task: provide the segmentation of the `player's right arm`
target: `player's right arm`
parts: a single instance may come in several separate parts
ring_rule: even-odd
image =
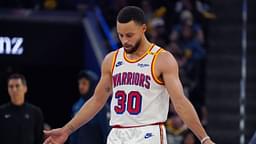
[[[68,122],[64,127],[57,129],[52,130],[50,131],[46,131],[45,134],[49,137],[45,140],[44,144],[52,143],[53,144],[60,144],[64,143],[70,134],[89,121],[102,109],[111,93],[112,93],[112,71],[111,73],[112,60],[114,53],[115,52],[112,52],[105,57],[102,63],[101,72],[101,78],[95,89],[94,94],[83,106],[73,119]]]

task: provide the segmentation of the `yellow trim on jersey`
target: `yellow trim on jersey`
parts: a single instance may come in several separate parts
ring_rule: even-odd
[[[111,72],[113,73],[116,61],[117,57],[117,55],[119,50],[120,49],[116,50],[112,59],[112,65]]]
[[[156,44],[151,44],[151,45],[143,55],[137,59],[132,60],[128,58],[126,53],[125,50],[123,55],[124,55],[125,62],[126,61],[130,63],[135,63],[139,61],[144,58],[147,54],[149,54],[155,45]]]
[[[161,47],[158,51],[157,49],[157,52],[156,52],[152,61],[151,72],[152,72],[152,76],[156,83],[161,84],[159,85],[164,85],[164,82],[158,79],[158,78],[155,73],[155,62],[159,54],[163,49]]]

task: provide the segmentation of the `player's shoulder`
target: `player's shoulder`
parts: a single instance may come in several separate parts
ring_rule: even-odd
[[[117,56],[118,54],[118,52],[119,54],[122,49],[122,48],[123,47],[119,48],[110,52],[105,56],[104,61],[107,61],[112,63],[113,59],[114,61]]]
[[[173,55],[168,51],[163,48],[160,48],[159,54],[158,55],[158,59],[165,61],[166,60],[176,61]]]
[[[112,68],[113,62],[118,52],[118,50],[116,50],[109,52],[104,58],[104,59],[102,63],[102,68],[111,70]]]
[[[160,69],[171,68],[176,68],[177,66],[177,62],[173,55],[168,51],[162,48],[161,49],[158,54],[156,61],[157,64]]]

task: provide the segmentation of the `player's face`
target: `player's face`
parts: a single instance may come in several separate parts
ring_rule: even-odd
[[[25,94],[27,91],[27,86],[23,84],[21,79],[10,79],[8,83],[8,92],[12,100],[16,100],[21,101],[19,100],[24,100]]]
[[[123,46],[126,53],[133,53],[139,48],[142,38],[143,35],[146,30],[146,26],[145,24],[141,25],[138,24],[133,21],[131,21],[127,23],[121,23],[117,22],[117,32],[120,40]]]
[[[89,90],[90,84],[89,80],[88,80],[84,78],[83,78],[79,80],[78,83],[79,87],[79,91],[81,95],[86,95],[87,94]]]

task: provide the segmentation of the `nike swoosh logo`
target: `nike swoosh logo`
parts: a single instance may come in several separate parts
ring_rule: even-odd
[[[153,136],[153,134],[151,133],[145,133],[147,134],[143,137],[146,139],[147,139]]]

